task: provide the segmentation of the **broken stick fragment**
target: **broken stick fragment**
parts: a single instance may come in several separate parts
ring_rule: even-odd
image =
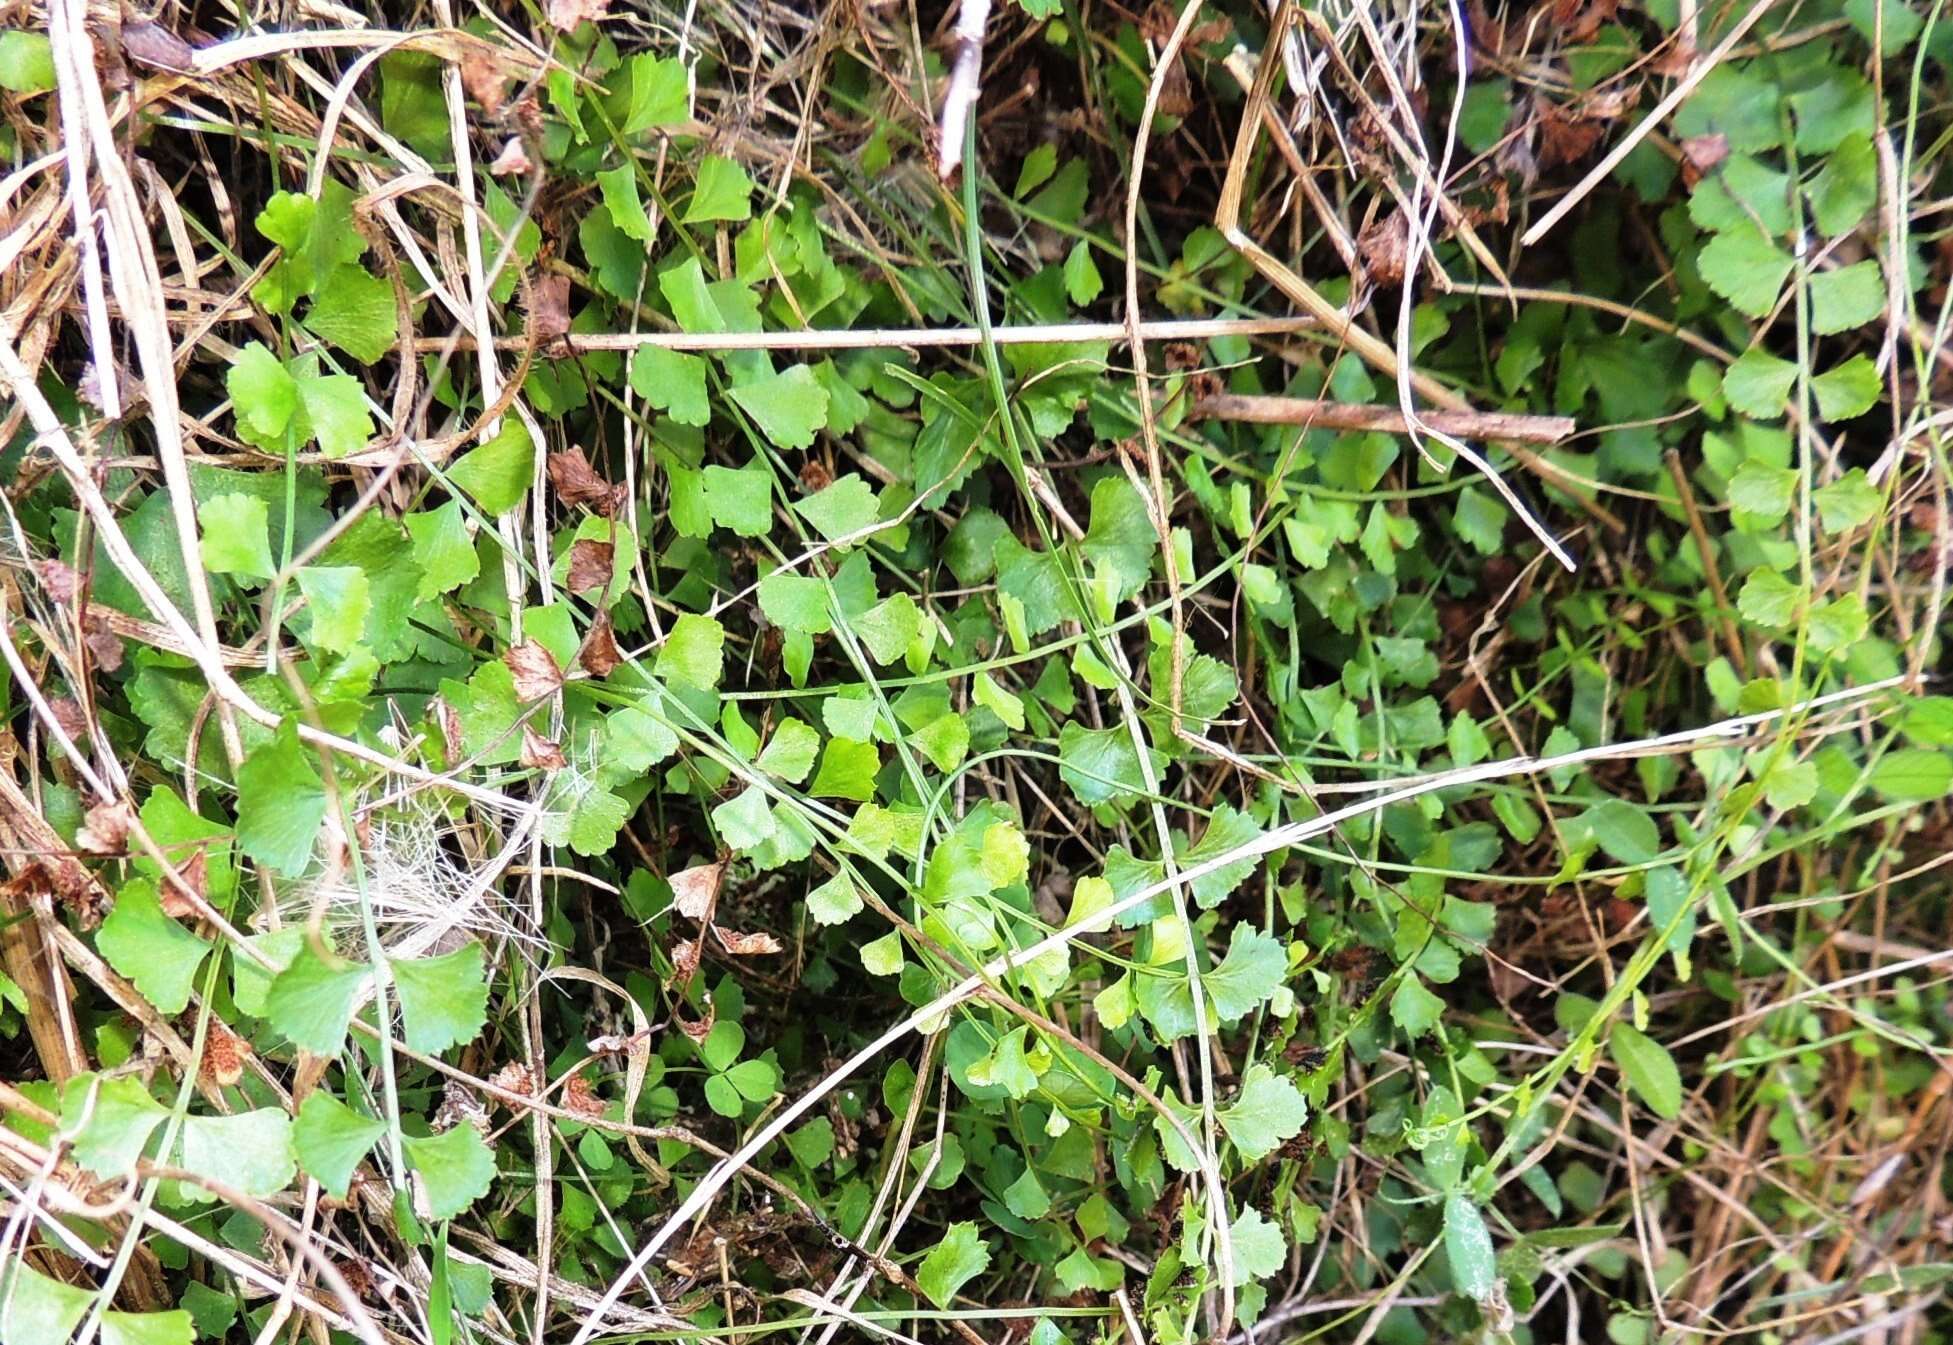
[[[967,123],[980,93],[983,46],[991,0],[961,0],[954,32],[955,44],[950,82],[942,106],[938,155],[940,176],[947,181],[961,164]]]

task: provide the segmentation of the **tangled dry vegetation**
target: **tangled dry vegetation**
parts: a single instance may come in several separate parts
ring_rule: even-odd
[[[1201,0],[530,0],[520,5],[0,3],[0,641],[7,715],[0,768],[0,1345],[651,1340],[1273,1341],[1944,1341],[1950,1332],[1948,893],[1953,704],[1939,681],[1948,565],[1948,26],[1940,0],[1454,0],[1427,6]]]

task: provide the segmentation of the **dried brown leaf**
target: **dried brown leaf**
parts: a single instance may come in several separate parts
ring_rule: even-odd
[[[567,760],[560,747],[526,724],[523,727],[520,763],[525,768],[552,771],[561,770],[567,766]]]
[[[547,13],[550,23],[560,31],[567,33],[572,31],[585,21],[598,21],[607,15],[610,0],[549,0]]]
[[[499,176],[514,176],[528,173],[534,167],[520,136],[509,138],[489,166],[491,174]]]
[[[675,970],[680,980],[689,980],[699,965],[701,939],[684,940],[673,946],[671,954]]]
[[[608,613],[600,611],[593,621],[579,654],[579,664],[593,677],[605,677],[624,661],[615,640],[613,627]]]
[[[207,876],[208,858],[205,849],[199,848],[177,867],[177,873],[183,885],[201,897],[207,895]],[[160,909],[171,918],[183,919],[201,915],[200,907],[174,882],[166,882],[161,885]]]
[[[775,936],[766,932],[743,932],[731,930],[715,924],[712,928],[715,936],[728,953],[735,956],[747,956],[773,954],[783,951],[783,946]]]
[[[213,1015],[209,1023],[201,1065],[204,1076],[222,1088],[236,1085],[242,1077],[245,1059],[253,1053],[248,1042],[233,1032]]]
[[[581,448],[574,448],[550,453],[547,460],[548,474],[558,496],[567,504],[588,506],[601,515],[608,516],[614,511],[617,501],[617,493],[610,483],[596,473]]]
[[[76,847],[86,853],[105,856],[122,854],[126,851],[128,837],[135,820],[134,811],[126,801],[111,800],[94,804],[87,811],[83,824],[76,832]]]
[[[530,321],[538,339],[546,344],[566,335],[570,327],[569,299],[571,282],[567,276],[550,274],[539,278],[532,287]]]
[[[103,613],[90,609],[83,623],[83,639],[98,668],[103,672],[114,673],[122,666],[125,654],[123,641],[110,625]]]
[[[39,567],[43,585],[52,599],[58,603],[71,603],[80,591],[81,582],[79,573],[58,558],[49,558],[41,562]]]
[[[566,582],[568,590],[575,595],[605,585],[611,580],[613,570],[614,544],[608,541],[586,538],[575,540],[571,547]]]
[[[569,1077],[562,1091],[562,1104],[565,1109],[584,1117],[599,1118],[603,1116],[607,1105],[601,1097],[597,1096],[587,1077],[580,1072]]]
[[[707,919],[722,882],[725,866],[724,861],[690,867],[671,875],[669,880],[676,910],[688,918],[701,921]]]
[[[500,62],[486,52],[472,51],[460,61],[460,76],[464,89],[489,114],[497,113],[503,105],[508,77]]]
[[[516,695],[520,702],[536,701],[555,694],[563,685],[563,673],[550,651],[531,637],[510,648],[504,655],[504,661],[513,675]]]

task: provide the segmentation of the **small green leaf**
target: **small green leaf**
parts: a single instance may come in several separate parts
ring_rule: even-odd
[[[237,843],[240,850],[260,865],[287,876],[298,876],[311,865],[317,834],[326,814],[326,796],[321,778],[311,762],[311,751],[300,743],[293,722],[287,719],[273,738],[254,749],[238,770]]]
[[[751,851],[764,844],[774,836],[777,826],[764,790],[754,784],[732,799],[717,805],[710,811],[713,826],[725,844],[738,851]]]
[[[1268,1220],[1254,1206],[1245,1206],[1229,1227],[1232,1261],[1229,1271],[1230,1282],[1237,1288],[1279,1273],[1287,1261],[1287,1244],[1279,1227]]]
[[[1817,605],[1810,610],[1807,619],[1807,631],[1812,648],[1824,653],[1839,654],[1849,649],[1864,639],[1869,629],[1869,617],[1862,599],[1855,592]]]
[[[37,1272],[20,1255],[12,1255],[0,1264],[0,1341],[25,1345],[56,1344],[68,1341],[97,1297],[96,1291],[63,1282]],[[12,88],[6,81],[7,47],[0,36],[0,86]]]
[[[1390,999],[1391,1020],[1413,1040],[1431,1031],[1441,1020],[1445,1007],[1444,1002],[1427,988],[1416,974],[1407,972]]]
[[[1661,840],[1657,824],[1648,812],[1621,799],[1607,799],[1582,812],[1578,820],[1603,851],[1620,865],[1638,865],[1650,862],[1660,852]]]
[[[349,963],[325,957],[308,942],[273,980],[266,997],[266,1017],[272,1026],[301,1048],[319,1056],[336,1056],[343,1048],[354,1006],[371,972],[365,963]]]
[[[762,464],[756,461],[744,468],[734,469],[714,464],[705,467],[702,474],[706,506],[714,522],[742,536],[762,537],[771,531],[773,524],[771,475]]]
[[[799,719],[788,716],[776,728],[757,761],[759,768],[787,782],[797,784],[804,780],[813,768],[820,745],[820,737],[817,731]]]
[[[1497,1283],[1496,1258],[1488,1230],[1476,1205],[1469,1195],[1459,1192],[1447,1196],[1444,1211],[1444,1237],[1446,1256],[1450,1264],[1454,1286],[1459,1293],[1481,1302],[1489,1300]]]
[[[1237,1100],[1218,1115],[1222,1126],[1242,1158],[1251,1163],[1261,1160],[1300,1133],[1307,1119],[1307,1104],[1301,1092],[1287,1079],[1276,1075],[1266,1064],[1258,1062],[1247,1068]]]
[[[1673,1059],[1665,1047],[1629,1024],[1619,1021],[1613,1026],[1609,1040],[1609,1053],[1633,1092],[1658,1115],[1667,1120],[1673,1120],[1680,1116],[1683,1095],[1680,1076]]]
[[[96,934],[97,947],[113,968],[131,980],[156,1009],[167,1016],[181,1013],[188,1004],[198,969],[211,944],[163,912],[156,883],[148,878],[135,878],[124,884],[117,894],[116,903]]]
[[[43,33],[11,29],[0,33],[0,88],[12,93],[29,95],[53,90],[57,84],[49,37]],[[66,1339],[66,1333],[44,1337],[49,1340]],[[0,1336],[10,1340],[16,1338],[0,1330]]]
[[[1833,271],[1822,271],[1813,275],[1808,283],[1811,331],[1823,335],[1835,334],[1870,323],[1885,311],[1887,296],[1883,275],[1877,262],[1868,258]]]
[[[1795,497],[1798,483],[1798,474],[1791,469],[1773,467],[1758,461],[1750,460],[1743,463],[1729,481],[1729,502],[1732,509],[1761,525],[1775,525],[1786,516]]]
[[[1855,418],[1870,410],[1878,401],[1882,388],[1875,364],[1866,354],[1860,352],[1813,379],[1811,385],[1822,419],[1833,422]]]
[[[230,574],[253,579],[269,579],[277,572],[269,548],[268,509],[265,501],[254,496],[233,493],[216,496],[199,505],[200,552],[205,569],[217,574]]]
[[[916,1271],[916,1281],[925,1296],[939,1309],[948,1309],[963,1286],[987,1269],[990,1262],[990,1247],[978,1234],[978,1225],[970,1220],[952,1224],[941,1240],[937,1242]]]
[[[715,690],[723,673],[724,629],[716,619],[686,612],[675,621],[656,657],[656,672],[661,677],[703,690]]]
[[[707,362],[699,356],[654,345],[638,347],[631,357],[629,379],[632,389],[655,409],[665,411],[674,422],[701,428],[710,422],[710,406],[707,393]]]
[[[595,175],[606,210],[612,222],[622,234],[641,243],[650,241],[653,233],[652,225],[639,194],[635,168],[628,163],[613,169],[597,171]]]
[[[106,1080],[87,1074],[74,1077],[63,1088],[61,1110],[61,1137],[70,1142],[75,1159],[82,1166],[105,1180],[118,1180],[131,1173],[157,1127],[165,1120],[169,1112],[150,1095],[139,1079],[128,1075]]]
[[[859,474],[849,473],[836,479],[817,493],[794,504],[792,509],[810,523],[821,537],[830,542],[865,532],[875,526],[879,517],[879,501],[872,487]]]
[[[485,513],[495,517],[507,512],[523,500],[532,483],[535,464],[535,444],[527,428],[517,416],[505,416],[497,435],[457,459],[447,470],[449,480],[468,494]]]
[[[1092,258],[1089,243],[1081,238],[1074,245],[1064,261],[1063,272],[1067,294],[1075,306],[1083,307],[1091,304],[1103,290],[1103,280]]]
[[[1834,534],[1844,532],[1869,522],[1883,504],[1883,493],[1869,479],[1864,468],[1853,467],[1838,479],[1816,490],[1813,495],[1824,531]]]
[[[832,620],[828,607],[826,588],[820,579],[776,570],[760,580],[757,596],[761,610],[769,620],[784,630],[811,635],[823,634],[832,629]]]
[[[262,342],[252,341],[241,350],[226,375],[226,387],[241,427],[251,442],[267,447],[277,443],[299,407],[297,384],[281,362]]]
[[[880,767],[879,751],[872,744],[841,738],[831,738],[825,747],[814,780],[807,790],[812,797],[840,798],[866,802],[874,797],[874,778]]]
[[[808,911],[818,925],[830,926],[844,923],[864,908],[862,900],[846,872],[837,872],[832,877],[809,892],[806,898]]]
[[[463,1212],[491,1189],[496,1172],[495,1156],[472,1125],[464,1123],[433,1137],[403,1137],[406,1160],[425,1191],[428,1217],[436,1221],[450,1219]]]
[[[488,992],[485,975],[483,949],[479,942],[472,941],[453,951],[436,957],[389,960],[389,972],[399,999],[406,1043],[412,1049],[432,1055],[474,1039],[485,1023]]]
[[[896,930],[861,946],[860,956],[863,966],[871,975],[882,976],[893,975],[901,971],[904,965],[904,951],[900,933]]]
[[[301,323],[309,331],[351,355],[358,363],[369,366],[394,349],[398,328],[398,310],[392,285],[357,264],[344,264],[331,270],[316,291],[312,302]]]
[[[1845,137],[1826,159],[1822,169],[1807,189],[1815,222],[1820,232],[1829,237],[1843,235],[1856,228],[1877,202],[1877,172],[1876,155],[1870,136],[1863,132],[1855,132]]]
[[[1754,347],[1735,360],[1723,374],[1722,388],[1729,405],[1747,415],[1761,419],[1775,419],[1783,414],[1785,401],[1796,378],[1797,365]]]
[[[1752,571],[1738,596],[1737,608],[1746,621],[1766,629],[1777,630],[1786,627],[1794,618],[1802,602],[1804,592],[1775,570],[1766,568]]]
[[[346,374],[318,374],[315,359],[305,356],[293,365],[305,437],[316,439],[322,452],[329,458],[345,457],[364,448],[372,435],[372,422],[366,408],[364,393],[358,379]]]
[[[307,601],[312,620],[310,639],[321,651],[344,654],[360,642],[370,608],[370,587],[366,573],[356,566],[306,566],[297,573],[299,588]]]
[[[176,1309],[153,1312],[127,1312],[116,1310],[105,1311],[101,1317],[100,1339],[103,1345],[191,1345],[195,1338],[195,1325],[188,1311]]]
[[[806,364],[795,364],[780,373],[770,374],[730,389],[730,398],[752,418],[771,443],[783,449],[803,449],[813,446],[816,432],[826,424],[829,396]]]
[[[1284,981],[1286,970],[1286,953],[1278,940],[1244,921],[1234,925],[1227,952],[1223,959],[1202,977],[1202,983],[1221,1022],[1229,1026],[1238,1022],[1272,997]]]
[[[688,224],[715,221],[741,221],[751,218],[751,195],[754,184],[742,165],[721,155],[707,155],[699,165],[693,194],[683,221]]]
[[[421,601],[435,599],[471,581],[479,574],[480,560],[458,500],[450,500],[434,510],[407,514],[403,520],[412,540],[412,556],[420,571],[417,594]]]
[[[987,671],[979,671],[973,680],[972,696],[976,703],[990,710],[1010,729],[1021,731],[1027,723],[1022,701],[995,681]]]
[[[267,1107],[232,1115],[209,1116],[195,1115],[184,1118],[173,1162],[187,1171],[211,1178],[253,1197],[268,1197],[286,1188],[296,1172],[291,1117],[280,1107]]]
[[[337,1199],[346,1199],[353,1173],[385,1130],[385,1123],[359,1114],[320,1087],[308,1095],[293,1125],[292,1141],[299,1165]]]
[[[1892,802],[1922,802],[1943,799],[1953,790],[1953,758],[1939,752],[1921,748],[1907,748],[1887,752],[1870,771],[1870,787],[1882,797]]]
[[[1730,302],[1739,312],[1751,317],[1761,317],[1771,309],[1792,269],[1793,259],[1750,225],[1716,235],[1701,251],[1697,262],[1703,278],[1715,292]]]
[[[897,593],[856,616],[850,625],[877,663],[886,665],[903,656],[918,637],[922,624],[922,613],[913,599],[906,593]]]

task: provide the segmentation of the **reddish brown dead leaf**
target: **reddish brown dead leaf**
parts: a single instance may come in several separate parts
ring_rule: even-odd
[[[1682,157],[1681,166],[1684,183],[1692,188],[1726,159],[1729,152],[1727,136],[1719,131],[1685,139],[1681,143]]]
[[[222,1088],[236,1085],[242,1077],[245,1059],[253,1053],[248,1042],[231,1031],[213,1015],[210,1019],[201,1066],[204,1076]]]
[[[1362,231],[1357,240],[1358,251],[1370,278],[1380,286],[1395,287],[1403,283],[1408,255],[1408,225],[1402,211],[1394,211],[1389,215],[1374,221]]]
[[[500,62],[485,52],[472,51],[460,61],[460,75],[464,89],[489,114],[497,113],[503,105],[507,81],[507,75]]]
[[[677,1025],[688,1037],[696,1041],[702,1040],[710,1034],[716,1019],[716,1007],[708,1001],[704,1018],[697,1020],[690,1020],[680,1016],[676,1016]]]
[[[776,954],[782,951],[782,945],[774,935],[766,932],[743,932],[731,930],[715,924],[712,928],[715,936],[728,953],[737,956]]]
[[[503,658],[513,675],[515,692],[519,701],[526,703],[545,698],[556,693],[563,685],[563,673],[551,652],[532,637],[509,649]]]
[[[607,1104],[595,1092],[587,1077],[579,1071],[567,1080],[562,1091],[562,1104],[565,1109],[582,1116],[594,1118],[603,1117]]]
[[[40,562],[40,572],[43,584],[52,599],[58,603],[71,603],[80,591],[80,575],[64,562],[54,557]]]
[[[501,1067],[486,1081],[494,1088],[510,1093],[526,1096],[534,1096],[537,1090],[534,1075],[525,1064],[512,1060]]]
[[[549,0],[547,13],[550,23],[560,31],[567,33],[572,31],[583,22],[599,20],[606,16],[609,6],[609,0]]]
[[[190,918],[202,914],[199,905],[174,882],[166,882],[161,885],[160,906],[165,915],[178,919]],[[200,847],[176,868],[183,885],[201,897],[207,895],[207,853]]]
[[[608,516],[614,511],[618,495],[609,482],[596,473],[581,448],[573,448],[548,454],[547,468],[550,479],[558,495],[566,504],[587,506],[600,515]]]
[[[490,173],[499,176],[514,176],[528,173],[533,167],[521,137],[510,137],[489,167]]]
[[[725,866],[722,861],[691,867],[673,874],[669,878],[676,910],[687,918],[703,921],[707,919],[722,882]]]
[[[76,832],[76,847],[87,853],[106,856],[123,854],[126,850],[128,836],[135,819],[132,808],[125,801],[111,800],[98,803],[88,809],[83,824]]]
[[[125,651],[123,643],[100,611],[90,609],[83,623],[83,639],[98,668],[106,673],[115,673],[123,664]]]
[[[586,538],[575,540],[571,547],[566,582],[568,590],[572,593],[581,593],[607,584],[612,577],[613,569],[614,546],[612,542]]]
[[[72,739],[84,739],[87,732],[87,720],[81,705],[73,696],[50,697],[48,704],[56,725]]]
[[[1583,120],[1557,105],[1542,99],[1538,101],[1540,139],[1539,166],[1548,169],[1568,163],[1586,156],[1600,139],[1603,128],[1599,122]]]
[[[624,661],[615,641],[612,623],[607,613],[600,611],[592,624],[579,653],[579,663],[592,677],[603,678]]]
[[[526,723],[523,728],[520,763],[524,768],[552,771],[561,770],[568,765],[565,755],[557,744],[545,738]]]
[[[680,981],[688,981],[698,967],[700,955],[700,939],[682,941],[672,947],[671,954],[675,970]]]
[[[538,279],[532,287],[532,307],[528,317],[539,340],[548,343],[564,336],[570,329],[569,299],[571,282],[567,276],[550,274]]]

